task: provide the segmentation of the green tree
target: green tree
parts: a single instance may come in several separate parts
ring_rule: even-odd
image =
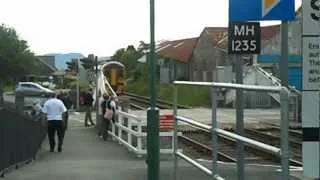
[[[67,66],[67,67],[66,71],[72,74],[77,74],[78,70],[78,63],[77,59],[73,59],[69,62],[66,62]]]
[[[79,60],[83,63],[82,64],[83,68],[88,71],[94,71],[94,68],[95,64],[94,60],[92,60],[88,58],[83,58]]]
[[[0,92],[2,92],[2,87],[7,84],[5,83],[12,82],[16,79],[24,75],[34,71],[37,65],[35,54],[30,51],[28,46],[27,41],[20,39],[15,29],[6,26],[3,23],[0,27]]]
[[[131,76],[135,74],[137,65],[137,60],[143,56],[144,54],[142,50],[143,50],[143,48],[139,48],[138,50],[132,45],[130,45],[126,47],[128,48],[122,48],[116,51],[116,52],[112,57],[113,60],[119,61],[123,64],[124,64],[128,73],[128,76]]]

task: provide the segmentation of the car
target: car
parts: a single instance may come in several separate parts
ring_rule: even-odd
[[[18,93],[27,96],[38,96],[47,97],[54,94],[55,92],[50,89],[44,87],[36,83],[30,82],[19,82],[15,90],[16,95]]]

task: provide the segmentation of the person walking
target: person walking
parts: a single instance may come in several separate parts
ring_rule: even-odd
[[[108,94],[104,94],[103,97],[104,101],[101,104],[102,113],[101,118],[102,118],[102,122],[100,130],[99,135],[102,136],[103,140],[107,141],[108,137],[108,129],[109,131],[111,121],[115,122],[114,121],[116,106],[116,104],[113,99],[114,98],[109,97],[109,95]],[[110,115],[107,113],[111,112],[111,114]],[[108,111],[110,112],[107,112]]]
[[[85,108],[85,117],[84,126],[89,126],[88,121],[89,120],[91,125],[95,125],[92,120],[92,114],[91,116],[92,111],[92,107],[93,99],[92,94],[90,93],[91,91],[92,90],[88,91],[90,92],[84,93],[83,102],[83,104]]]
[[[45,113],[47,117],[48,131],[48,136],[50,148],[50,152],[54,152],[55,146],[56,145],[55,140],[55,134],[57,131],[58,141],[58,152],[62,152],[62,148],[64,136],[64,123],[62,118],[62,114],[67,111],[67,110],[62,101],[58,99],[56,95],[52,95],[52,98],[46,101],[43,107],[43,113]]]

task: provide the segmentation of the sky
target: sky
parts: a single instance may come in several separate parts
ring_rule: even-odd
[[[92,53],[98,56],[112,56],[117,49],[126,47],[131,44],[137,46],[141,40],[148,43],[150,38],[149,11],[149,0],[0,0],[0,22],[9,26],[15,28],[21,38],[28,41],[31,50],[38,55],[50,53],[67,53],[74,52],[81,53],[85,56]],[[156,7],[155,22],[156,29],[155,31],[156,41],[198,37],[204,27],[227,26],[228,22],[228,0],[155,0],[155,9]],[[302,0],[296,0],[296,10],[301,4]],[[280,22],[267,22],[262,25],[278,23]]]

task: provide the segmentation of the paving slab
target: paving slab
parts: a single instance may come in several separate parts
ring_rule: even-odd
[[[244,109],[244,122],[246,128],[257,128],[264,127],[268,123],[280,125],[280,111],[279,107],[274,109]],[[191,109],[178,109],[178,115],[190,118],[202,123],[210,125],[211,123],[211,109],[205,108],[195,108]],[[223,128],[234,128],[236,123],[236,110],[228,108],[217,108],[217,117],[218,127]],[[130,110],[130,113],[134,114],[141,118],[142,120],[146,121],[146,111],[140,110]],[[169,109],[160,109],[160,114],[173,114],[173,110]],[[291,124],[296,124],[295,122]]]
[[[124,147],[113,141],[102,141],[96,134],[95,128],[91,127],[87,128],[83,126],[83,114],[73,114],[71,117],[68,131],[66,133],[65,141],[62,153],[55,152],[50,154],[47,139],[43,142],[42,147],[35,161],[17,170],[14,170],[5,175],[4,180],[91,180],[106,180],[110,179],[123,180],[147,180],[147,166],[144,159],[138,158]],[[272,166],[248,166],[246,169],[247,180],[264,180],[281,179],[279,168]],[[179,179],[184,180],[207,180],[211,179],[200,171],[181,160],[179,162]],[[173,179],[173,164],[171,160],[161,161],[161,168],[160,172],[161,180],[168,180]],[[221,175],[227,179],[231,180],[236,179],[236,169],[234,164],[223,164],[218,165],[221,171]],[[210,161],[198,161],[209,167],[210,167]]]

